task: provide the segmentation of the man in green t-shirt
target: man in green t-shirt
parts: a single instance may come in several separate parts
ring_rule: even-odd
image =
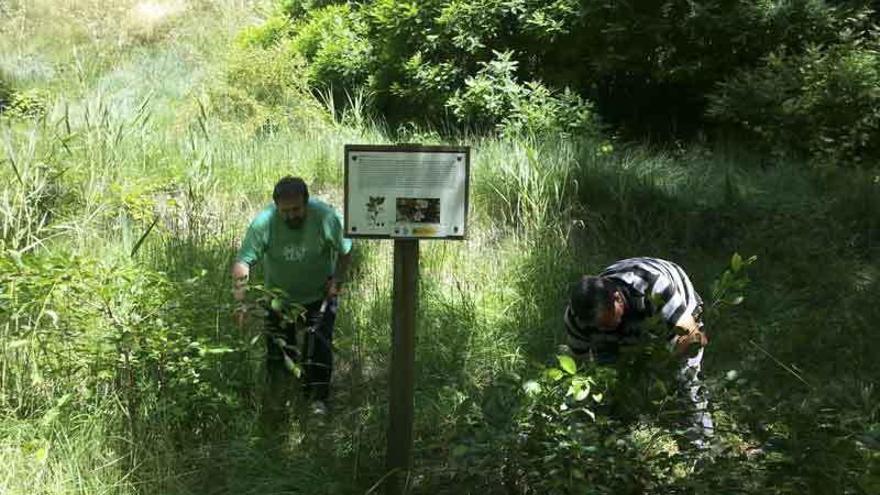
[[[285,309],[300,306],[306,309],[295,322],[282,317],[283,312],[269,307],[266,323],[268,334],[283,336],[289,346],[295,342],[295,328],[313,327],[316,331],[314,338],[304,340],[300,355],[306,357],[303,363],[305,395],[313,401],[313,411],[320,413],[325,412],[332,370],[332,341],[337,305],[337,297],[351,259],[352,241],[343,237],[343,222],[340,214],[330,205],[309,197],[308,187],[301,178],[288,176],[281,179],[274,188],[273,203],[264,208],[251,222],[232,267],[234,285],[233,294],[237,301],[244,300],[250,268],[261,259],[263,263],[266,289],[280,289],[285,295]],[[282,350],[272,338],[267,338],[267,371],[270,382],[270,395],[279,389],[275,386],[287,379]],[[237,322],[242,326],[245,316],[244,310],[236,314]],[[305,348],[309,342],[315,343],[312,349]]]

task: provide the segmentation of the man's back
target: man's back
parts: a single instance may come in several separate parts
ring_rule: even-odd
[[[689,278],[681,267],[670,261],[649,257],[637,257],[617,261],[603,270],[598,276],[604,280],[620,295],[625,309],[618,325],[613,329],[600,330],[577,319],[570,304],[566,307],[564,319],[570,347],[575,354],[583,354],[590,352],[600,361],[609,362],[614,360],[620,346],[637,342],[640,332],[640,324],[646,319],[659,313],[669,329],[668,337],[674,337],[673,329],[685,315],[691,316],[699,313],[702,301]]]
[[[653,307],[652,298],[659,298],[663,303],[659,309],[665,322],[671,326],[676,325],[684,314],[694,314],[702,303],[702,299],[696,291],[690,279],[680,266],[670,261],[649,257],[636,257],[618,261],[601,272],[600,276],[620,281],[630,288],[634,297],[644,298],[645,311],[650,315],[655,314],[658,308]]]

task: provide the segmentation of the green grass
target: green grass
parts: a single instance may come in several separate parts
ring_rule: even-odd
[[[34,95],[43,105],[34,115],[0,115],[0,223],[3,255],[0,276],[0,490],[4,493],[365,493],[383,477],[389,352],[391,243],[357,241],[357,268],[338,321],[334,416],[324,425],[294,420],[288,442],[279,449],[257,440],[261,342],[250,345],[258,320],[244,333],[232,326],[227,269],[249,218],[267,201],[276,178],[291,172],[305,177],[317,194],[340,206],[343,144],[387,142],[383,129],[358,112],[342,116],[301,92],[295,112],[272,113],[265,108],[236,120],[214,98],[239,82],[223,79],[232,37],[267,7],[242,1],[186,2],[188,11],[148,25],[132,19],[135,2],[11,2],[0,18],[0,66],[18,91]],[[880,374],[874,349],[880,206],[876,171],[821,176],[796,163],[770,163],[737,150],[656,150],[644,146],[567,141],[466,139],[473,147],[471,232],[467,242],[422,242],[422,275],[417,354],[414,493],[475,492],[481,483],[496,487],[501,471],[486,471],[481,482],[454,461],[455,448],[486,423],[510,386],[552,360],[562,339],[560,314],[568,282],[624,256],[653,255],[676,260],[686,267],[705,298],[733,252],[758,256],[744,305],[719,312],[709,324],[712,341],[705,361],[723,434],[734,445],[773,438],[782,451],[758,462],[731,455],[697,480],[672,479],[645,491],[731,491],[730,482],[749,493],[870,493],[878,484],[876,381]],[[650,431],[668,434],[649,419],[630,433],[638,441]],[[504,460],[496,455],[478,459],[494,469]],[[725,381],[728,370],[738,370],[740,381]]]

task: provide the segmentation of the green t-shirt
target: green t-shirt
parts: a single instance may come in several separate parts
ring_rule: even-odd
[[[334,273],[338,254],[349,254],[352,241],[343,237],[343,222],[340,214],[328,204],[309,198],[305,221],[299,229],[290,229],[278,213],[275,205],[271,204],[261,211],[250,224],[236,259],[251,266],[262,258],[266,287],[272,289],[279,288],[284,290],[294,303],[305,304],[320,301],[324,297],[326,280]]]

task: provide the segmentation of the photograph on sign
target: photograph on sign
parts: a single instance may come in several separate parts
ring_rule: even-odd
[[[466,229],[469,153],[467,148],[369,146],[347,145],[345,152],[346,167],[345,230],[348,237],[451,238],[464,238]]]

